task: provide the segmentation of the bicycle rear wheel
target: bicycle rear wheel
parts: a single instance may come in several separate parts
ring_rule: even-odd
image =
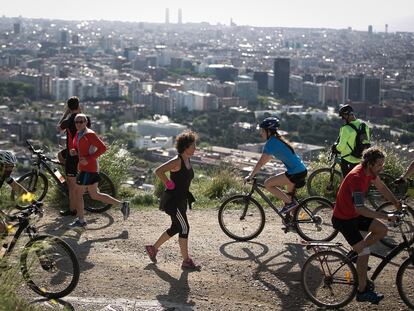
[[[338,231],[334,229],[331,220],[333,213],[333,204],[327,199],[320,197],[309,197],[299,203],[298,207],[296,209],[293,217],[299,236],[300,236],[307,241],[331,241],[337,235]]]
[[[319,196],[324,197],[334,202],[340,184],[342,180],[342,175],[338,170],[333,170],[333,174],[331,179],[331,168],[322,168],[318,169],[311,173],[307,179],[307,183],[306,183],[308,194],[311,196]]]
[[[85,209],[91,212],[97,213],[101,213],[110,209],[112,205],[111,204],[107,204],[99,201],[94,200],[90,197],[88,192],[85,192],[84,197],[84,203]],[[109,195],[113,197],[115,197],[116,193],[114,184],[113,183],[109,177],[105,173],[101,172],[99,172],[100,179],[98,183],[98,188],[100,193],[108,194]]]
[[[36,237],[28,242],[24,248],[20,260],[21,270],[24,278],[27,284],[32,290],[41,295],[50,299],[63,297],[69,294],[76,286],[78,282],[80,273],[79,265],[76,257],[73,251],[68,244],[58,237],[45,235],[41,235]]]
[[[390,248],[393,248],[404,241],[401,235],[400,228],[389,225],[387,234],[384,238],[380,240],[382,244]],[[414,211],[411,207],[407,205],[406,212],[407,210],[407,214],[404,218],[404,224],[402,224],[402,228],[407,238],[410,243],[414,240]],[[396,212],[394,205],[390,202],[385,202],[376,209],[380,212],[391,213]]]
[[[396,280],[398,291],[400,296],[404,302],[410,309],[414,310],[414,258],[412,257],[406,259],[402,264],[399,269],[397,273],[397,280]]]
[[[324,250],[314,254],[308,258],[303,266],[301,273],[301,283],[307,297],[315,304],[320,307],[335,308],[340,308],[350,303],[356,294],[358,281],[356,269],[346,256],[334,251],[328,250]]]
[[[29,172],[21,176],[17,181],[20,184],[29,192],[33,195],[32,199],[28,202],[23,202],[17,195],[13,190],[12,193],[12,199],[16,201],[16,206],[18,209],[22,209],[26,208],[30,206],[32,200],[42,201],[46,195],[48,190],[48,181],[46,176],[42,173],[37,174],[33,172]]]
[[[265,215],[262,207],[254,198],[243,195],[236,195],[227,199],[219,208],[218,219],[220,226],[224,233],[231,238],[238,241],[248,241],[258,236],[263,230],[265,222]]]

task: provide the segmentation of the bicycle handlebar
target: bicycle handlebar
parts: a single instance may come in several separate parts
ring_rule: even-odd
[[[42,209],[43,204],[42,202],[33,200],[29,207],[14,214],[10,215],[8,215],[8,219],[11,221],[17,221],[15,220],[25,219],[29,218],[32,214],[38,215],[39,217],[43,217],[43,207]]]

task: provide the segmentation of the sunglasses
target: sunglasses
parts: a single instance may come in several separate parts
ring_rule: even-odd
[[[82,124],[86,122],[83,120],[78,120],[74,122],[76,123],[74,124]]]

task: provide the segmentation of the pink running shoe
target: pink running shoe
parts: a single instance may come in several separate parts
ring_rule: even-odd
[[[194,262],[191,258],[187,258],[189,259],[183,261],[181,267],[184,270],[197,270],[197,271],[201,270],[201,265],[194,263]]]
[[[156,254],[157,256],[157,251],[153,245],[146,245],[145,248],[147,253],[149,257],[153,263],[157,263]]]

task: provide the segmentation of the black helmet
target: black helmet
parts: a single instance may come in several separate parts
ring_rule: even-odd
[[[273,130],[277,130],[280,125],[279,119],[276,117],[267,117],[260,123],[259,127],[264,129]]]
[[[353,108],[348,104],[341,106],[338,113],[339,113],[339,116],[342,116],[344,114],[348,114],[353,113]]]

